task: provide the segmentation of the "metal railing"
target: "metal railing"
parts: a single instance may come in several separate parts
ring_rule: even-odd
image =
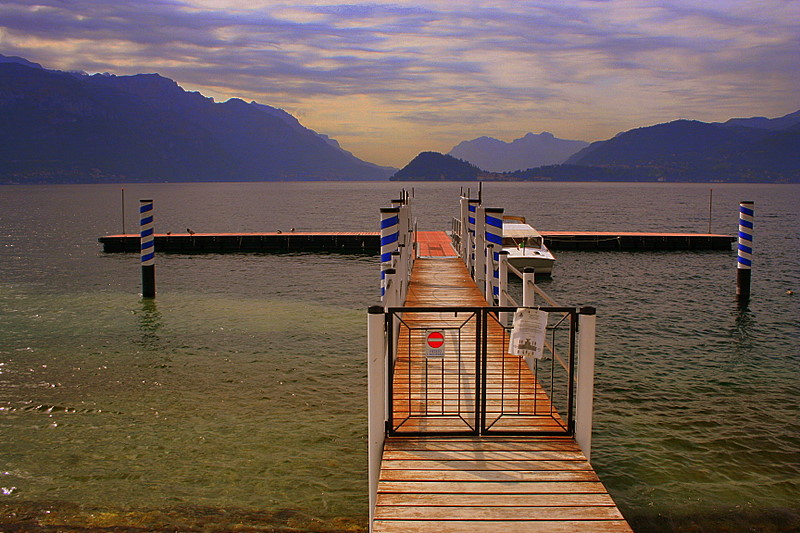
[[[536,435],[575,435],[575,388],[576,336],[581,309],[570,307],[538,307],[549,315],[545,355],[540,359],[512,355],[509,345],[511,329],[500,322],[501,314],[517,312],[517,307],[398,307],[388,309],[385,315],[385,329],[389,348],[387,382],[387,428],[389,435],[513,434]],[[441,345],[431,347],[427,340],[433,334]],[[562,354],[562,362],[556,354]]]

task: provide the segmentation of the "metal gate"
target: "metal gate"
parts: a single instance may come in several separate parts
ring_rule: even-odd
[[[495,434],[534,435],[572,435],[574,431],[574,370],[578,309],[569,307],[537,307],[548,314],[547,338],[544,357],[537,359],[512,355],[509,349],[510,319],[517,307],[447,307],[441,308],[403,307],[389,309],[386,314],[386,328],[389,351],[387,432],[391,435],[468,435]]]

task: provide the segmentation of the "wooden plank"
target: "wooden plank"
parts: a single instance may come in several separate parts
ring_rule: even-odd
[[[445,451],[449,452],[470,451],[481,451],[481,453],[487,453],[495,451],[522,451],[529,453],[544,451],[565,451],[574,452],[584,458],[583,453],[572,439],[540,438],[525,438],[519,439],[504,436],[502,440],[494,439],[490,440],[474,438],[441,440],[394,437],[387,440],[384,449],[386,454],[395,451]]]
[[[572,460],[564,461],[520,459],[516,460],[482,460],[474,459],[428,461],[384,460],[385,469],[403,469],[420,471],[431,470],[478,470],[507,472],[516,471],[561,471],[588,470],[592,469],[588,462]]]
[[[377,505],[375,511],[375,519],[387,518],[395,520],[472,520],[476,521],[493,520],[521,521],[536,520],[557,520],[562,521],[586,520],[590,521],[603,520],[623,520],[622,515],[615,506],[577,506],[573,507],[563,506],[538,507],[524,506],[490,506],[485,504],[478,506],[433,506],[399,505],[389,506]]]
[[[439,521],[413,520],[375,520],[373,529],[374,533],[496,533],[504,531],[516,533],[629,533],[633,531],[624,520],[566,521],[520,521],[516,520],[504,521],[475,521],[453,520]]]
[[[393,481],[465,482],[470,481],[495,481],[536,482],[546,481],[560,482],[564,481],[583,482],[595,482],[599,481],[597,474],[592,471],[581,470],[565,471],[498,471],[436,470],[411,470],[382,468],[380,480]]]
[[[474,481],[425,481],[391,480],[382,481],[379,487],[379,497],[380,501],[390,493],[400,493],[405,495],[420,494],[433,496],[437,494],[448,493],[473,494],[485,495],[490,494],[498,495],[509,494],[557,494],[563,496],[571,494],[607,494],[605,486],[598,480],[597,476],[591,476],[584,474],[584,478],[593,478],[593,480],[582,481],[578,480],[524,481],[511,480],[501,481],[478,480]],[[574,473],[562,474],[558,477],[577,477]]]
[[[381,494],[380,506],[400,506],[411,505],[420,507],[437,506],[482,506],[487,505],[487,501],[494,507],[550,507],[565,506],[569,507],[590,506],[615,506],[613,499],[606,492],[588,493],[511,493],[496,494],[490,492],[480,493],[431,493],[427,492],[421,493],[412,493],[406,492],[398,494],[388,493]]]
[[[383,453],[383,461],[403,460],[430,461],[439,461],[474,460],[476,454],[471,450],[418,450],[414,451],[402,450],[394,451],[388,450]],[[537,461],[551,461],[555,460],[568,461],[579,461],[586,462],[585,456],[577,451],[551,451],[538,451],[526,460]],[[521,454],[516,451],[506,451],[502,450],[496,451],[487,450],[482,452],[482,456],[487,460],[519,460]]]

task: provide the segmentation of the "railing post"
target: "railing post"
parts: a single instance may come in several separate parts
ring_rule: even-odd
[[[155,281],[155,257],[154,234],[153,199],[142,199],[140,202],[140,256],[142,280],[142,294],[143,298],[154,298],[156,294]]]
[[[525,267],[523,270],[523,301],[522,303],[523,307],[533,307],[535,304],[535,270],[531,267]]]
[[[397,283],[397,297],[395,301],[396,304],[400,304],[404,301],[404,297],[408,280],[408,268],[406,254],[406,245],[401,243],[398,248],[398,250],[392,253],[393,259],[393,266],[396,270],[397,274],[395,279]]]
[[[508,307],[510,304],[508,293],[508,251],[504,250],[501,250],[498,255],[499,286],[498,303],[501,307]],[[500,313],[499,322],[504,326],[508,326],[510,322],[510,313],[506,312]]]
[[[369,479],[369,495],[370,531],[374,516],[383,447],[385,438],[385,423],[387,419],[385,315],[382,306],[373,306],[368,309],[367,339],[368,349],[368,431],[369,453],[368,459]]]
[[[464,262],[468,262],[467,258],[468,250],[467,246],[468,242],[468,227],[469,209],[468,198],[462,195],[459,200],[460,204],[460,222],[459,229],[460,247],[458,252]]]
[[[477,248],[476,235],[476,222],[478,217],[477,210],[480,204],[480,200],[473,199],[469,199],[467,203],[468,204],[467,225],[467,230],[468,234],[467,238],[468,242],[467,248],[467,269],[470,275],[475,279],[475,274],[476,262],[475,256]]]
[[[596,318],[596,309],[592,307],[582,307],[578,314],[578,354],[576,404],[576,441],[589,462],[591,458],[592,422],[593,412],[594,377],[595,354]]]
[[[398,282],[397,270],[394,268],[389,268],[385,270],[385,293],[383,301],[384,309],[397,306],[398,300],[397,290]]]
[[[484,275],[485,277],[484,294],[487,304],[493,305],[494,301],[494,259],[493,261],[494,253],[494,245],[488,242],[485,249],[485,268]]]

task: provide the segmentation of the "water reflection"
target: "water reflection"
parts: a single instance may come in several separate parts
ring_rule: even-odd
[[[755,317],[751,310],[746,305],[742,308],[741,303],[735,315],[734,322],[731,332],[731,337],[733,341],[732,353],[737,360],[749,358],[752,356],[754,347]]]
[[[158,350],[164,347],[159,332],[163,327],[163,316],[159,311],[155,300],[145,298],[141,300],[141,310],[137,312],[139,320],[139,326],[140,338],[136,344],[147,350]]]

